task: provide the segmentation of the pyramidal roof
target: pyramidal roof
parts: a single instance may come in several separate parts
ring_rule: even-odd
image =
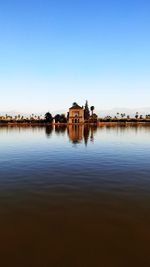
[[[76,103],[75,102],[72,107],[69,108],[71,109],[84,109]]]

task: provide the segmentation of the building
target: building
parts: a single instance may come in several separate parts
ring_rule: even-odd
[[[84,108],[79,106],[77,103],[73,103],[73,105],[70,109],[69,107],[69,124],[80,123],[84,123]]]

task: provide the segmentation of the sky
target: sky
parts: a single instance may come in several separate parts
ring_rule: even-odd
[[[20,112],[35,112],[63,110],[71,106],[74,101],[83,106],[87,98],[89,105],[94,105],[97,110],[104,109],[119,108],[124,107],[129,108],[150,107],[150,12],[150,1],[144,0],[75,0],[0,0],[0,111],[9,111],[16,110]]]

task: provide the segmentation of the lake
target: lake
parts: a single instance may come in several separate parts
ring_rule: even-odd
[[[150,242],[150,126],[106,127],[71,126],[65,127],[0,127],[0,257],[1,267],[10,266],[21,267],[25,266],[58,267],[97,267],[150,266],[149,246]]]

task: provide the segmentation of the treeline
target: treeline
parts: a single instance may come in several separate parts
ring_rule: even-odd
[[[49,112],[47,112],[43,117],[42,115],[38,116],[33,114],[28,117],[22,116],[19,114],[16,116],[10,116],[6,114],[5,116],[0,116],[0,123],[6,124],[9,123],[37,123],[44,124],[48,123],[65,124],[68,122],[69,117],[69,113],[68,111],[67,116],[64,114],[57,114],[54,116]],[[136,121],[145,122],[149,122],[150,120],[150,114],[144,115],[139,114],[139,112],[136,112],[134,116],[132,117],[129,116],[124,113],[117,113],[116,116],[106,116],[103,118],[98,118],[98,117],[94,112],[94,105],[89,108],[87,100],[84,107],[84,122],[87,123],[107,122],[138,122]],[[77,105],[76,101],[75,103],[74,101],[73,105]]]
[[[69,112],[68,112],[66,117],[65,114],[57,114],[54,116],[49,112],[47,112],[43,117],[42,115],[38,116],[33,114],[28,117],[21,116],[19,113],[18,115],[13,117],[6,114],[5,116],[0,116],[0,123],[24,123],[22,122],[27,123],[60,123],[65,124],[68,122],[69,116]],[[89,109],[88,102],[87,100],[84,107],[84,118],[85,122],[90,123],[96,123],[98,118],[98,117],[94,112],[94,106],[91,106]],[[77,105],[77,104],[75,101],[72,106]]]
[[[0,119],[0,123],[6,123],[4,124],[11,123],[42,123],[40,124],[49,123],[56,123],[66,124],[68,121],[69,117],[69,113],[68,113],[66,118],[65,114],[57,114],[54,116],[49,112],[47,112],[44,116],[43,118],[42,118],[38,116],[34,117],[35,116],[30,116],[30,118],[27,118],[23,116],[19,117],[17,115],[17,118],[10,116],[4,117],[6,116],[1,116]],[[89,122],[89,123],[93,122],[96,123],[97,121],[97,116],[94,114],[88,117],[85,117],[85,122]]]
[[[150,114],[146,114],[145,116],[140,114],[137,111],[136,114],[132,117],[129,115],[124,114],[126,113],[117,113],[116,116],[113,117],[108,115],[109,116],[107,116],[103,118],[100,118],[97,120],[102,121],[109,121],[116,122],[121,121],[119,122],[129,121],[133,122],[140,121],[144,121],[142,122],[146,121],[144,122],[150,121]]]
[[[29,118],[27,117],[21,116],[19,115],[14,117],[6,115],[7,116],[0,116],[0,123],[6,123],[4,124],[11,123],[42,123],[40,124],[49,123],[54,123],[52,122],[59,123],[67,123],[67,116],[66,118],[65,114],[58,114],[53,117],[51,113],[49,112],[48,112],[43,116],[37,116],[32,114]]]

